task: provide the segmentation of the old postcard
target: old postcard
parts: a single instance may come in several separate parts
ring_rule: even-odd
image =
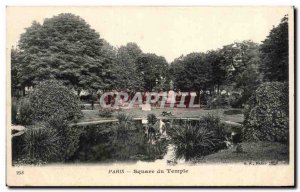
[[[7,186],[195,186],[294,186],[295,161],[294,81],[294,7],[91,7],[7,7],[7,138],[6,142],[7,158]]]

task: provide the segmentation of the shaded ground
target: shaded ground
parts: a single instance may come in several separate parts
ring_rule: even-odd
[[[158,117],[163,117],[162,112],[166,111],[170,111],[174,117],[188,117],[192,118],[204,116],[209,114],[213,115],[218,116],[220,117],[222,121],[230,121],[240,123],[242,123],[244,118],[243,114],[241,113],[236,112],[232,114],[233,113],[228,113],[224,114],[224,111],[230,111],[230,109],[213,109],[209,110],[203,109],[197,109],[175,108],[172,109],[170,108],[161,109],[159,108],[153,109],[150,111],[144,111],[139,108],[133,108],[129,109],[123,109],[120,111],[115,111],[113,114],[112,120],[119,112],[124,112],[135,118],[146,118],[148,114],[152,113],[153,114],[154,114]],[[84,115],[84,117],[79,122],[96,121],[103,119],[110,119],[108,118],[104,118],[99,116],[98,114],[98,110],[82,110]]]
[[[288,163],[289,161],[289,149],[288,145],[286,145],[274,142],[245,142],[241,144],[243,151],[238,153],[235,147],[228,149],[223,150],[219,152],[210,155],[204,156],[206,157],[198,162],[202,163],[233,163],[260,164],[264,164],[269,163],[267,164]]]

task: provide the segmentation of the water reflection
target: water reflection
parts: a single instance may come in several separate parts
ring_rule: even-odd
[[[145,126],[140,122],[132,122],[128,125],[122,125],[115,123],[109,123],[90,126],[83,128],[85,129],[84,133],[80,135],[79,142],[79,147],[75,153],[70,159],[71,162],[126,162],[131,161],[135,162],[139,160],[146,161],[153,161],[157,159],[162,159],[167,151],[167,147],[168,143],[166,138],[163,138],[158,135],[154,138],[154,142],[149,142],[149,139],[145,133]]]

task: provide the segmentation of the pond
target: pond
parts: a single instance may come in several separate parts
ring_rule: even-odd
[[[162,137],[156,133],[156,137],[151,140],[149,138],[145,133],[145,128],[141,121],[135,121],[130,125],[129,125],[127,130],[118,130],[118,125],[115,123],[108,123],[95,125],[85,126],[83,132],[80,136],[79,141],[79,146],[74,155],[67,161],[72,162],[106,162],[110,163],[115,162],[135,162],[140,160],[145,161],[154,161],[158,159],[162,159],[166,155],[168,142],[166,138]],[[82,127],[77,127],[78,129],[82,129]]]
[[[145,119],[138,119],[140,120],[117,121],[88,125],[76,125],[71,128],[71,134],[66,137],[67,142],[62,149],[63,158],[47,161],[47,163],[63,162],[66,163],[118,163],[155,162],[160,161],[164,163],[176,163],[181,159],[189,160],[186,153],[190,150],[191,154],[196,155],[204,155],[215,152],[224,147],[224,140],[216,138],[212,138],[208,143],[201,143],[201,139],[204,138],[201,134],[205,134],[212,135],[199,127],[205,126],[210,130],[219,125],[214,123],[210,125],[206,123],[199,125],[199,120],[189,120],[177,119],[159,120],[153,125]],[[24,135],[13,137],[12,142],[13,146],[13,163],[23,158]],[[230,137],[231,132],[235,130],[234,127],[223,126],[219,127],[222,129],[221,133]],[[205,148],[205,147],[213,141],[223,145],[213,150]],[[31,154],[39,152],[44,153],[38,146],[33,146],[35,151]],[[201,146],[194,150],[194,145]],[[184,147],[184,151],[180,151],[180,147]],[[198,127],[196,129],[190,127]],[[210,153],[202,153],[206,151]],[[186,126],[188,124],[191,126]]]

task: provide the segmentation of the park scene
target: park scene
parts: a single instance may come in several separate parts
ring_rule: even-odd
[[[33,21],[20,36],[17,45],[11,48],[10,68],[11,112],[11,123],[12,162],[14,166],[27,165],[38,166],[61,163],[71,164],[80,163],[153,163],[160,162],[168,165],[214,163],[250,163],[289,164],[289,46],[288,15],[283,15],[273,27],[263,41],[257,42],[247,39],[226,44],[219,48],[205,51],[197,51],[180,55],[170,62],[163,56],[146,52],[135,42],[128,42],[124,45],[114,46],[89,24],[84,18],[72,13],[61,13],[48,18],[44,18],[43,22]]]

